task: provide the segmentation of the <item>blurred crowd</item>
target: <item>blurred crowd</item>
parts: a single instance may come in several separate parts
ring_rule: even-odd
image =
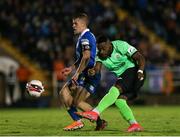
[[[74,45],[75,37],[73,37],[72,26],[72,22],[71,18],[74,13],[85,11],[90,17],[90,27],[96,36],[103,33],[108,35],[112,39],[120,39],[128,41],[131,44],[139,49],[145,56],[150,65],[165,62],[163,61],[168,61],[168,54],[160,49],[159,43],[150,43],[148,37],[141,33],[135,24],[127,19],[119,21],[116,12],[112,5],[112,2],[116,2],[120,6],[132,13],[140,19],[157,33],[164,38],[171,44],[178,46],[178,41],[179,29],[178,31],[179,2],[163,0],[151,1],[144,0],[132,1],[131,0],[127,1],[120,0],[116,1],[86,0],[81,0],[75,1],[71,0],[67,1],[61,0],[25,0],[27,1],[19,0],[0,0],[0,14],[1,32],[3,36],[10,38],[17,47],[24,53],[28,55],[31,59],[39,64],[43,68],[52,71],[55,61],[60,60],[64,62],[66,67],[74,61],[74,57],[72,53],[74,52]],[[164,56],[166,56],[166,60],[164,60]],[[167,2],[170,4],[165,4]]]
[[[173,45],[180,53],[180,38],[179,40],[180,34],[180,0],[138,0],[134,1],[130,0],[123,1],[125,0],[118,0],[118,3],[121,8],[125,8],[124,9],[129,11],[129,13],[139,19],[147,26],[151,29],[158,35],[161,37],[170,44]]]
[[[155,68],[155,66],[167,66],[174,63],[166,51],[162,50],[159,41],[157,40],[153,43],[150,42],[149,37],[139,31],[139,29],[128,17],[120,21],[113,5],[115,4],[119,7],[124,9],[139,20],[140,20],[148,27],[167,42],[175,47],[180,52],[180,42],[179,38],[180,34],[179,24],[180,22],[179,18],[180,12],[180,0],[173,1],[171,0],[135,0],[137,1],[129,0],[76,0],[67,0],[69,1],[61,0],[0,0],[0,34],[4,37],[9,38],[17,48],[21,50],[25,54],[33,61],[37,63],[40,67],[56,74],[57,82],[55,85],[60,84],[61,86],[65,78],[58,71],[67,66],[71,65],[74,61],[75,43],[77,37],[73,36],[72,23],[72,16],[78,12],[86,12],[90,17],[90,24],[89,26],[93,33],[97,36],[101,34],[105,34],[109,36],[111,40],[119,39],[127,41],[130,44],[136,47],[146,58],[147,69],[151,70]],[[107,79],[113,79],[114,77],[108,72],[104,71],[102,74],[102,79],[101,88],[107,89],[108,88],[106,83]],[[9,78],[9,90],[12,91],[13,86],[11,80],[15,80],[11,73],[9,75],[12,79]],[[22,88],[27,81],[27,78],[23,84],[22,80]],[[10,96],[12,97],[12,92],[10,92]],[[102,91],[102,95],[97,96],[103,96],[104,94]],[[21,89],[23,91],[26,89]]]

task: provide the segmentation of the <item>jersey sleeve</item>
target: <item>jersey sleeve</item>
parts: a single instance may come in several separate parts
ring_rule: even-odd
[[[126,42],[124,40],[123,43],[122,41],[120,45],[119,43],[117,46],[118,51],[122,53],[120,54],[126,55],[130,57],[135,53],[137,52],[137,49]]]
[[[96,54],[95,61],[98,62],[102,62],[102,61]]]
[[[83,52],[85,50],[90,50],[90,48],[91,50],[90,43],[89,39],[85,38],[83,39],[81,39],[80,43],[82,47]]]

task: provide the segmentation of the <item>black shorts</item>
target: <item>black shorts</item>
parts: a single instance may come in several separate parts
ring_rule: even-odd
[[[116,85],[119,85],[121,87],[122,91],[123,92],[119,95],[122,95],[126,97],[126,98],[130,100],[136,98],[137,96],[137,94],[140,89],[144,83],[145,77],[144,78],[144,79],[140,81],[137,76],[137,73],[138,69],[134,67],[132,68],[127,69],[121,76],[120,76],[116,82]],[[144,74],[145,76],[145,71]]]

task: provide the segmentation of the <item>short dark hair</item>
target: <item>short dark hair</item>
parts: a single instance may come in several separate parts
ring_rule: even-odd
[[[89,22],[89,18],[87,14],[82,12],[83,13],[78,13],[74,15],[73,14],[73,19],[77,19],[78,18],[83,19],[86,23],[88,26]]]
[[[108,37],[104,35],[101,35],[97,37],[97,44],[109,41],[109,38]]]

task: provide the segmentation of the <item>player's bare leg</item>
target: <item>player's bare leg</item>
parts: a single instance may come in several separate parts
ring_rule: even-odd
[[[91,95],[90,94],[86,89],[81,87],[78,91],[74,99],[74,104],[80,109],[84,111],[91,111],[93,108],[91,105],[86,102],[87,98]],[[100,117],[98,117],[96,122],[96,126],[95,130],[97,131],[102,130],[107,126],[107,122],[105,120],[101,120]]]
[[[79,115],[85,118],[93,121],[97,121],[98,117],[100,114],[101,113],[107,108],[113,104],[114,104],[120,94],[120,92],[117,87],[113,86],[112,86],[109,91],[101,100],[96,108],[91,111],[83,112],[76,113]]]
[[[99,103],[97,107],[92,111],[82,112],[76,113],[79,115],[85,118],[90,120],[97,121],[97,119],[101,112],[103,112],[106,108],[114,103],[118,107],[120,112],[123,117],[130,125],[128,129],[127,128],[127,132],[132,132],[143,131],[143,129],[138,123],[135,119],[133,114],[132,111],[128,105],[126,101],[127,97],[123,96],[123,99],[122,96],[119,96],[120,94],[119,90],[120,91],[122,92],[122,89],[117,86],[115,88],[115,86],[110,89],[110,90],[103,98]]]
[[[74,95],[73,105],[77,106],[78,108],[84,111],[89,111],[93,109],[93,107],[85,101],[90,95],[90,93],[86,91],[87,90],[82,87],[79,87],[77,91],[75,97]]]
[[[72,118],[74,121],[73,123],[69,125],[64,128],[63,129],[67,131],[79,129],[83,127],[84,125],[80,119],[81,118],[74,113],[76,110],[76,108],[72,107],[73,98],[72,96],[72,92],[77,92],[75,91],[71,91],[68,86],[67,83],[62,89],[60,92],[60,96],[64,105],[66,108],[69,114]]]
[[[71,106],[73,99],[71,95],[71,93],[66,83],[61,90],[59,94],[62,101],[62,102],[66,108],[69,108]]]

